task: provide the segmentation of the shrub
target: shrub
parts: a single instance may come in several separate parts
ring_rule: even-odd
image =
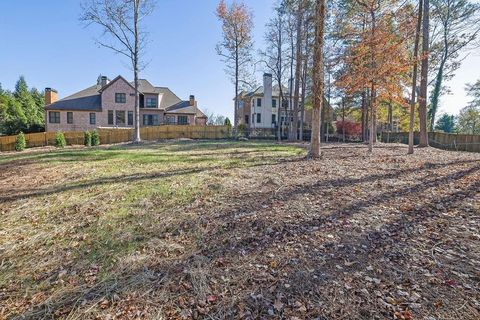
[[[60,148],[64,148],[66,145],[66,140],[64,135],[63,132],[59,131],[56,134],[55,139],[55,143],[56,147]]]
[[[243,123],[241,123],[237,125],[237,137],[244,137],[246,134],[247,128],[245,124]]]
[[[345,122],[339,121],[336,122],[336,127],[338,135],[343,133],[343,128],[345,128],[345,135],[350,136],[361,136],[362,133],[361,128],[361,124],[356,122],[345,120]]]
[[[85,146],[90,147],[92,144],[92,133],[88,130],[84,132],[84,144]]]
[[[232,125],[230,120],[227,116],[227,118],[225,118],[224,125],[230,128]]]
[[[94,130],[93,132],[92,130],[91,137],[91,144],[92,146],[96,146],[100,145],[100,137],[98,131]]]
[[[15,150],[18,151],[23,151],[26,147],[26,143],[25,136],[23,132],[21,132],[17,135],[15,143]]]

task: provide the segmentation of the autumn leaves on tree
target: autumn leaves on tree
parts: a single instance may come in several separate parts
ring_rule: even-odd
[[[480,26],[480,6],[467,0],[416,0],[412,1],[386,0],[349,0],[334,2],[328,5],[324,1],[312,0],[281,0],[276,4],[273,17],[267,25],[266,50],[260,50],[260,60],[266,71],[273,74],[281,92],[280,100],[288,103],[279,106],[285,116],[285,123],[277,126],[279,139],[283,132],[280,127],[286,126],[289,140],[303,139],[304,117],[306,106],[312,109],[312,119],[311,156],[318,156],[324,123],[322,107],[325,101],[336,103],[341,110],[348,101],[348,109],[355,109],[362,128],[361,139],[368,144],[368,151],[372,151],[378,131],[385,130],[393,131],[393,113],[397,115],[397,126],[409,131],[409,154],[414,152],[414,130],[420,130],[419,148],[428,146],[428,130],[433,127],[441,93],[446,91],[443,84],[459,66],[466,49],[477,45]],[[251,47],[251,14],[244,4],[235,2],[229,7],[221,0],[216,13],[222,22],[224,37],[220,47],[230,49],[222,55],[235,76],[235,96],[238,96],[239,66],[246,66],[251,57],[248,52]]]

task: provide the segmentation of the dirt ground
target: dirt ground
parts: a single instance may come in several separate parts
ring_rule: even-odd
[[[443,151],[431,148],[416,149],[414,155],[406,155],[407,146],[394,144],[379,144],[369,156],[365,146],[357,144],[329,144],[322,146],[323,158],[315,161],[306,158],[304,148],[271,143],[231,142],[204,143],[186,142],[175,144],[155,144],[136,148],[124,147],[92,151],[75,150],[28,153],[22,156],[8,155],[0,163],[0,318],[13,319],[418,319],[480,319],[480,154]]]

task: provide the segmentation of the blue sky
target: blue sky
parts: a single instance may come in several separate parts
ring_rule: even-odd
[[[99,32],[96,28],[84,28],[78,20],[80,13],[80,0],[18,0],[16,1],[0,1],[0,37],[2,44],[0,51],[0,82],[4,88],[12,89],[19,75],[24,75],[29,85],[39,88],[52,87],[58,90],[60,97],[64,97],[93,84],[100,73],[112,78],[119,74],[129,79],[134,78],[124,58],[96,45],[94,41]],[[146,22],[146,27],[150,33],[151,42],[148,47],[147,59],[150,63],[140,76],[148,79],[155,85],[169,87],[183,99],[187,99],[190,94],[195,94],[201,108],[231,117],[233,113],[233,86],[224,71],[224,65],[215,51],[215,46],[221,37],[220,26],[214,14],[218,0],[158,0],[156,9]],[[480,53],[473,54],[466,60],[454,79],[450,84],[454,94],[442,99],[441,111],[457,113],[468,101],[463,89],[466,82],[473,82],[480,78]],[[253,10],[255,27],[254,34],[256,48],[262,48],[263,42],[264,26],[271,14],[274,0],[246,0],[247,5]]]

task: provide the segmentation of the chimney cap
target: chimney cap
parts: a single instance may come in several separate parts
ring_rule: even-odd
[[[46,87],[45,90],[45,92],[53,92],[58,93],[57,90],[54,89],[50,87]]]
[[[272,74],[270,73],[264,73],[264,75],[262,76],[267,77],[272,77]]]

